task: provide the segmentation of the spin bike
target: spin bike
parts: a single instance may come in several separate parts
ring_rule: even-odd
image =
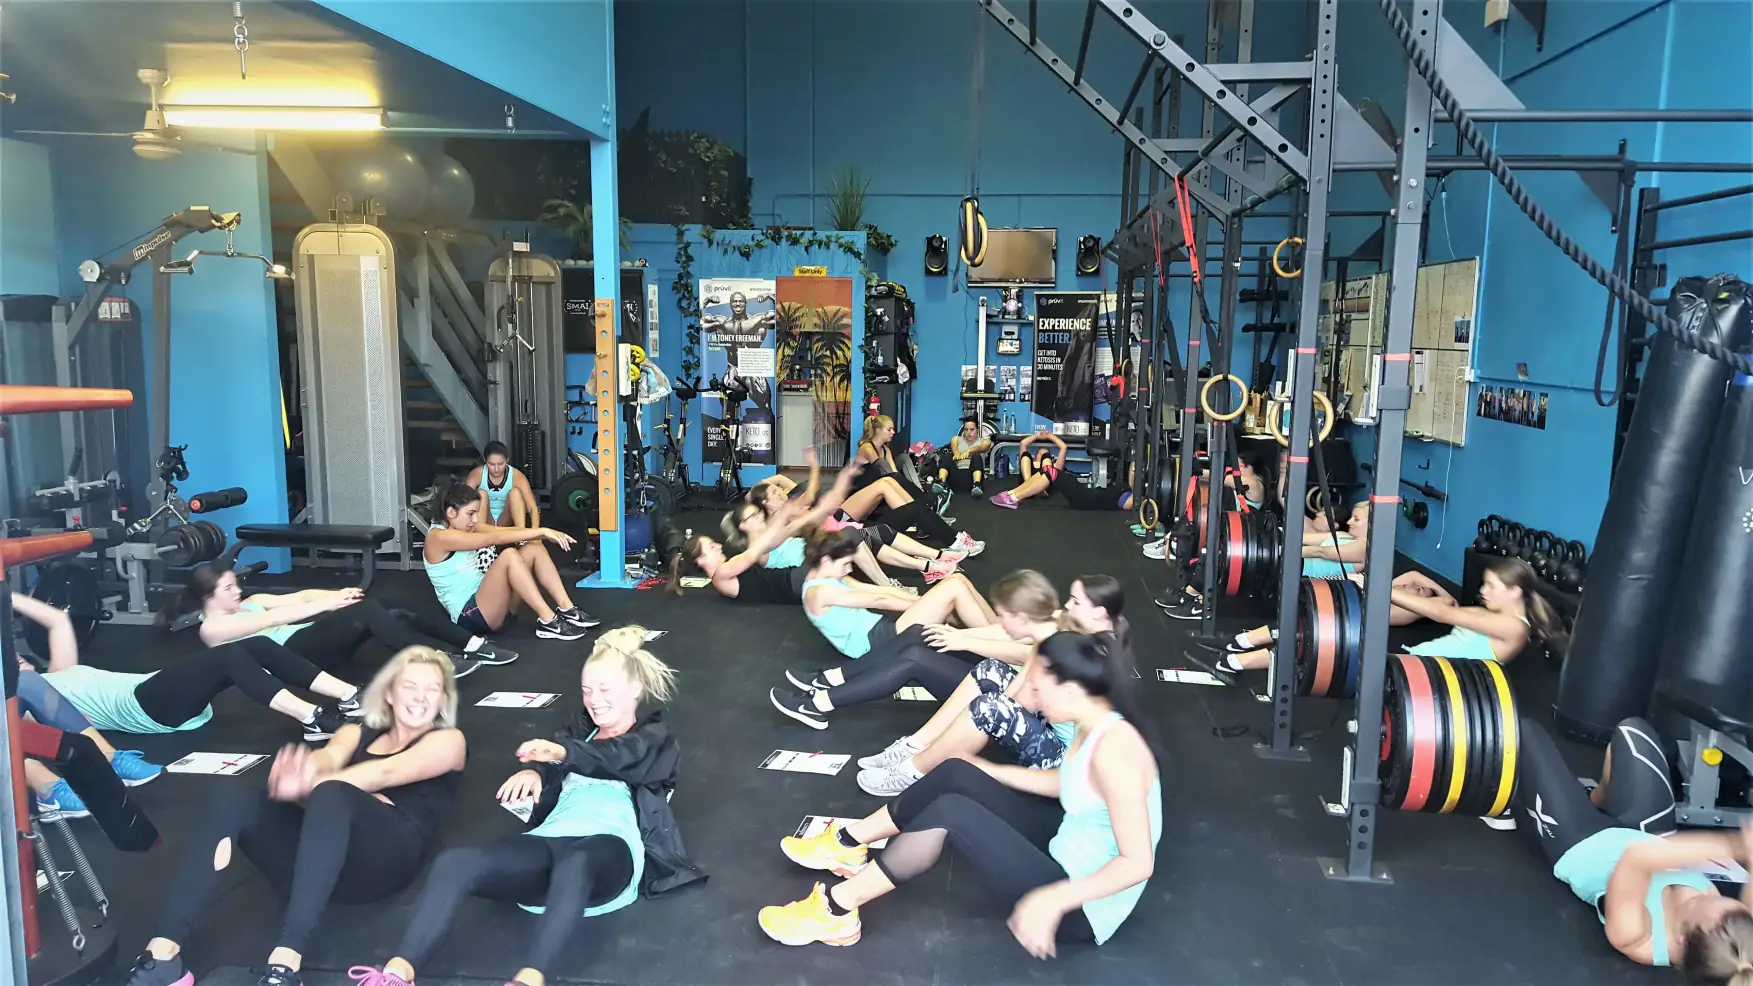
[[[685,444],[688,427],[688,403],[701,393],[700,379],[696,377],[692,384],[677,378],[673,385],[673,393],[681,402],[679,424],[672,425],[673,418],[666,400],[664,421],[656,427],[664,434],[664,442],[659,448],[662,456],[661,481],[667,485],[676,499],[683,499],[699,491],[700,486],[692,481],[684,455]]]
[[[722,455],[716,489],[723,502],[730,503],[742,500],[745,491],[740,478],[739,416],[742,403],[747,399],[750,392],[748,385],[732,374],[709,380],[707,390],[721,393],[723,409]]]
[[[621,401],[625,440],[623,451],[623,486],[626,511],[650,514],[660,518],[669,516],[674,508],[675,495],[664,479],[651,473],[646,464],[646,456],[654,448],[644,444],[639,425],[639,403],[631,396]],[[591,483],[566,483],[568,500],[563,509],[566,516],[595,517],[595,479],[598,473],[597,459],[600,455],[594,417],[596,402],[588,398],[588,387],[572,385],[567,390],[580,392],[579,397],[566,402],[569,435],[577,437],[591,436],[591,452],[570,451],[563,472],[589,476]]]

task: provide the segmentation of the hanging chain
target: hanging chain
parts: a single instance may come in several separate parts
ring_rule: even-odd
[[[243,12],[242,0],[233,0],[232,8],[235,21],[234,30],[234,46],[239,55],[240,65],[240,78],[247,80],[247,74],[246,53],[249,47],[248,31]]]

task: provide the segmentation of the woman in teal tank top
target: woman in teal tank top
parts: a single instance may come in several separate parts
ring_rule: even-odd
[[[492,524],[499,526],[535,529],[540,527],[540,511],[527,479],[521,472],[509,464],[509,450],[502,442],[495,440],[487,443],[483,453],[483,465],[475,467],[465,479],[465,484],[477,490],[483,503],[482,518]]]
[[[1561,621],[1539,591],[1536,577],[1529,563],[1517,558],[1500,558],[1488,565],[1482,579],[1478,606],[1463,606],[1430,578],[1418,572],[1406,572],[1393,581],[1391,622],[1398,626],[1423,618],[1451,626],[1450,634],[1406,648],[1407,653],[1464,659],[1495,660],[1503,664],[1512,660],[1533,640],[1561,649],[1565,635]]]
[[[966,577],[958,573],[945,577],[918,598],[894,589],[851,582],[848,578],[853,568],[853,558],[862,543],[857,531],[840,531],[821,539],[811,552],[802,598],[807,618],[842,655],[855,660],[869,651],[872,645],[892,638],[897,632],[916,625],[949,623],[952,619],[965,628],[985,627],[998,623],[995,612]]]
[[[458,907],[472,895],[515,904],[537,915],[531,945],[512,984],[540,983],[563,972],[554,966],[563,949],[582,939],[601,950],[604,944],[583,919],[617,911],[635,902],[642,891],[658,895],[706,878],[685,855],[668,802],[676,783],[680,750],[660,712],[638,717],[641,702],[668,702],[674,695],[674,671],[644,648],[645,628],[629,625],[606,632],[597,641],[581,672],[582,713],[552,740],[532,739],[520,745],[515,756],[531,766],[513,774],[498,790],[498,801],[535,824],[527,831],[484,846],[448,848],[436,858],[395,956],[383,968],[355,967],[349,972],[359,986],[407,986],[447,938]]]
[[[1610,945],[1636,963],[1679,968],[1687,983],[1744,986],[1753,981],[1753,917],[1746,890],[1740,900],[1724,897],[1704,873],[1724,858],[1753,866],[1753,831],[1674,834],[1674,801],[1663,744],[1643,720],[1628,719],[1617,726],[1602,767],[1602,781],[1591,793],[1580,783],[1542,724],[1525,716],[1520,721],[1517,790],[1517,831],[1535,843],[1555,875],[1598,914]]]
[[[761,909],[758,922],[766,935],[786,945],[851,945],[861,938],[860,908],[932,868],[951,846],[1010,911],[1009,927],[1019,943],[1036,958],[1053,957],[1060,942],[1105,943],[1132,912],[1152,872],[1162,824],[1160,779],[1153,747],[1138,727],[1131,655],[1108,638],[1067,632],[1048,637],[1039,647],[1036,691],[1043,715],[1077,724],[1077,738],[1061,767],[1045,770],[962,760],[944,762],[879,812],[845,828],[833,824],[817,835],[781,839],[781,852],[799,865],[849,878],[830,889],[819,883],[804,900]],[[881,854],[871,857],[867,847],[882,839],[890,840]]]

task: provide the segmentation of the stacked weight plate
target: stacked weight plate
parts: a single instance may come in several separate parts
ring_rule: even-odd
[[[1519,723],[1514,699],[1501,666],[1497,662],[1390,654],[1384,708],[1384,733],[1379,769],[1384,807],[1410,811],[1497,816],[1507,809],[1515,786],[1519,741]]]
[[[1245,596],[1270,597],[1277,578],[1282,535],[1267,514],[1261,511],[1230,511],[1223,516],[1221,530],[1223,534],[1216,543],[1215,562],[1219,588],[1226,597]]]
[[[1305,697],[1349,698],[1355,695],[1361,664],[1362,613],[1363,609],[1360,587],[1347,579],[1304,578],[1301,583],[1298,612],[1296,694]]]

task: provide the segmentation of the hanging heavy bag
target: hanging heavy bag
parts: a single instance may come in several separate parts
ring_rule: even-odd
[[[1568,737],[1596,744],[1604,743],[1620,719],[1646,714],[1673,603],[1702,483],[1725,392],[1734,371],[1725,364],[1683,348],[1668,335],[1651,335],[1650,358],[1590,559],[1588,586],[1580,605],[1556,700],[1555,726]],[[1682,278],[1670,292],[1667,313],[1687,329],[1738,351],[1745,350],[1753,333],[1746,286],[1732,275]],[[1711,585],[1704,593],[1727,604],[1744,600]]]
[[[1707,693],[1718,697],[1724,711],[1737,717],[1753,713],[1753,661],[1747,660],[1748,642],[1753,639],[1753,479],[1753,377],[1738,373],[1731,382],[1708,458],[1702,460],[1702,483],[1661,640],[1660,680],[1691,679],[1702,684]],[[1741,318],[1753,319],[1753,291],[1739,283],[1724,290],[1739,293],[1738,307]],[[1686,735],[1684,723],[1658,708],[1656,725],[1667,735]]]

